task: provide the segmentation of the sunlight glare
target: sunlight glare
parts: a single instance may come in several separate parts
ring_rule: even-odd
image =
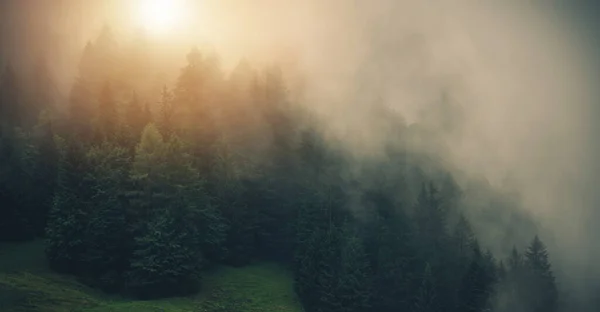
[[[186,10],[184,0],[140,0],[136,10],[138,13],[138,22],[140,26],[151,32],[162,34],[173,31],[175,27],[180,26],[184,19]]]

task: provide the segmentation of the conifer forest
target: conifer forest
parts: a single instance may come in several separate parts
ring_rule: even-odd
[[[290,289],[300,312],[566,312],[576,297],[566,281],[570,273],[555,266],[555,255],[563,248],[526,207],[519,188],[498,187],[481,175],[473,175],[451,159],[446,134],[460,135],[460,104],[448,93],[435,91],[436,103],[414,120],[385,104],[382,95],[360,97],[364,90],[357,84],[350,95],[364,102],[360,112],[377,121],[369,124],[350,123],[352,128],[373,127],[379,135],[347,143],[362,131],[344,135],[334,121],[340,112],[315,109],[294,68],[276,62],[262,62],[240,56],[226,69],[220,50],[204,45],[189,45],[176,61],[160,62],[152,52],[151,39],[142,31],[127,37],[107,23],[80,45],[78,58],[70,60],[76,70],[64,92],[60,91],[51,57],[38,57],[28,68],[7,60],[0,72],[0,311],[106,311],[97,309],[51,308],[69,301],[63,297],[34,305],[45,289],[25,292],[19,303],[4,309],[1,303],[24,283],[3,269],[3,249],[40,243],[39,260],[55,278],[69,280],[103,298],[144,302],[208,296],[214,273],[227,269],[244,270],[263,264],[275,265],[290,275]],[[226,299],[213,306],[205,305],[182,311],[292,311],[283,309],[230,306]],[[158,309],[143,308],[139,311],[172,311],[165,305]],[[35,256],[22,255],[12,261],[26,262]]]

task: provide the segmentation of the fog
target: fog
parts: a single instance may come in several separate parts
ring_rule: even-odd
[[[420,120],[422,112],[445,96],[461,107],[452,117],[456,124],[443,137],[445,147],[443,158],[453,167],[473,177],[485,177],[493,186],[519,189],[523,209],[535,217],[564,288],[584,300],[591,298],[588,290],[600,280],[600,246],[597,242],[597,196],[598,166],[596,162],[598,139],[594,137],[598,74],[594,43],[590,41],[595,33],[584,30],[583,9],[521,3],[516,1],[488,2],[461,1],[337,0],[328,1],[306,0],[198,0],[198,16],[195,28],[176,42],[164,42],[184,61],[185,50],[193,43],[211,43],[219,53],[226,68],[230,68],[243,56],[261,62],[278,62],[295,74],[290,81],[303,86],[300,101],[325,115],[333,138],[341,139],[349,148],[374,154],[386,143],[395,139],[378,130],[380,121],[371,112],[375,102],[385,105],[409,124]],[[43,36],[42,22],[31,25],[32,17],[6,10],[2,14],[2,60],[25,64],[35,57],[33,50],[48,49],[64,89],[68,88],[74,68],[70,62],[86,41],[94,36],[104,22],[113,22],[117,28],[127,29],[126,13],[116,14],[119,9],[105,3],[96,7],[90,2],[61,15],[56,8],[35,9],[37,18],[46,10],[55,40],[36,44]],[[65,6],[82,5],[82,1],[62,1]],[[22,1],[39,5],[44,1]]]

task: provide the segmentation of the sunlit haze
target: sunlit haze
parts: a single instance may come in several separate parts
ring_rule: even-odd
[[[16,80],[29,83],[32,70],[43,59],[52,75],[56,118],[68,125],[72,101],[93,112],[83,124],[97,122],[96,110],[103,102],[98,97],[105,84],[114,87],[117,107],[104,115],[120,117],[106,123],[110,127],[125,121],[130,102],[143,104],[156,123],[170,118],[162,102],[189,101],[180,105],[215,111],[213,128],[224,132],[218,139],[239,147],[248,167],[272,164],[270,144],[276,141],[262,112],[267,105],[262,106],[268,83],[275,84],[286,97],[278,103],[293,111],[281,123],[304,118],[316,123],[326,145],[341,150],[349,160],[344,179],[377,162],[388,164],[406,158],[416,168],[402,167],[405,185],[390,187],[399,206],[412,208],[422,179],[443,172],[453,176],[466,195],[460,197],[461,211],[470,221],[479,242],[499,259],[507,259],[514,245],[522,251],[534,235],[539,235],[547,246],[559,284],[572,296],[571,311],[600,311],[592,303],[600,292],[600,194],[598,119],[600,87],[599,37],[593,9],[566,1],[538,1],[312,0],[0,0],[0,79],[5,68],[14,68]],[[122,136],[126,137],[128,161],[134,161],[142,130]],[[205,125],[192,119],[191,113],[171,114],[182,120],[171,127],[189,126],[180,133]],[[364,216],[365,207],[357,195],[348,209],[357,220]],[[402,157],[388,152],[396,145],[405,149]],[[36,93],[23,87],[24,98]],[[391,164],[382,174],[398,169]]]
[[[151,33],[166,35],[170,32],[181,30],[182,29],[177,29],[185,24],[190,7],[186,7],[186,0],[137,0],[132,10],[135,12],[134,16],[136,16],[138,25]]]

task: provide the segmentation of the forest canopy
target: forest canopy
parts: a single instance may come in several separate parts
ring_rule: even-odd
[[[451,120],[436,119],[434,111],[420,122],[411,125],[384,118],[390,114],[382,104],[372,103],[383,127],[393,138],[382,157],[359,157],[332,136],[321,116],[300,103],[280,66],[257,68],[244,59],[229,73],[221,68],[217,52],[191,48],[174,84],[149,84],[152,59],[145,51],[143,37],[136,38],[128,50],[119,44],[108,26],[83,49],[76,78],[66,101],[57,97],[49,68],[41,61],[32,77],[26,77],[9,66],[2,71],[0,90],[0,241],[22,241],[42,237],[46,243],[46,258],[54,271],[72,275],[103,291],[141,298],[158,298],[199,292],[204,272],[217,265],[244,266],[257,261],[273,261],[285,265],[293,272],[296,292],[307,311],[512,311],[556,311],[562,302],[545,244],[533,232],[529,241],[517,241],[518,235],[508,231],[500,239],[502,247],[491,250],[491,234],[481,230],[486,224],[471,224],[472,205],[480,205],[478,218],[510,223],[515,229],[530,228],[531,220],[517,211],[517,200],[444,165],[443,156],[433,154],[429,148],[416,148],[414,142],[435,143],[435,132],[451,126]],[[442,100],[439,109],[451,109],[452,103]]]

